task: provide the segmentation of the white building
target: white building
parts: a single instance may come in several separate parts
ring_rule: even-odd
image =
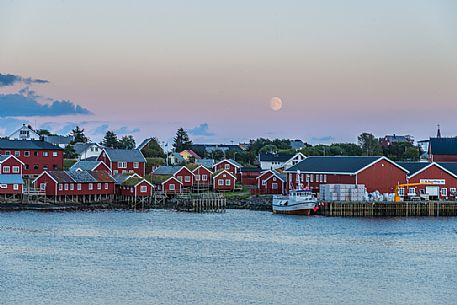
[[[8,137],[11,140],[40,140],[40,135],[38,134],[31,128],[30,127],[23,124],[23,126],[19,129],[17,130]]]
[[[75,143],[74,146],[75,153],[78,155],[78,160],[96,160],[101,153],[102,149],[104,148],[100,145],[96,143]]]
[[[260,166],[262,170],[268,170],[282,168],[286,169],[292,166],[297,164],[306,158],[301,152],[295,154],[267,153],[259,153],[259,160]]]

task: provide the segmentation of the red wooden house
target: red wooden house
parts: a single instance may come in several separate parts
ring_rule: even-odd
[[[454,138],[445,138],[437,137],[435,138],[430,138],[428,149],[428,157],[429,161],[434,162],[457,162],[457,138],[453,137]]]
[[[58,146],[39,140],[14,140],[0,139],[0,155],[7,155],[5,156],[13,155],[24,164],[23,173],[21,174],[28,176],[39,176],[43,171],[50,170],[61,170],[63,167],[63,149]]]
[[[176,177],[172,176],[169,177],[160,184],[160,190],[166,194],[175,194],[183,192],[182,182],[177,179]]]
[[[137,176],[131,176],[124,181],[122,183],[119,187],[121,195],[125,196],[134,197],[147,197],[152,196],[154,189],[153,185],[145,179]]]
[[[233,191],[235,188],[236,178],[237,177],[225,169],[213,174],[213,190],[216,191]]]
[[[252,186],[256,186],[257,184],[257,177],[262,174],[262,169],[259,167],[242,167],[241,166],[239,175],[240,177],[239,181],[241,185]]]
[[[0,194],[3,195],[17,195],[22,194],[23,190],[24,183],[21,175],[19,174],[0,174]]]
[[[143,177],[145,176],[145,166],[146,160],[142,154],[140,150],[134,149],[130,150],[124,149],[118,149],[104,148],[101,153],[97,160],[99,161],[103,161],[111,170],[112,175],[123,174],[130,174],[135,173]]]
[[[236,177],[239,181],[241,178],[240,172],[241,166],[241,164],[231,159],[225,159],[221,161],[220,161],[213,166],[214,170],[214,172],[218,172],[224,170],[230,173]]]
[[[12,155],[1,155],[0,158],[0,174],[14,174],[21,175],[21,177],[23,173],[24,163],[21,161],[16,157]]]
[[[43,173],[33,181],[34,186],[45,192],[47,196],[96,195],[111,195],[115,193],[115,180],[108,174],[102,171],[98,172],[82,171],[47,171]]]
[[[409,198],[418,197],[422,194],[426,194],[433,198],[429,199],[442,199],[457,198],[457,162],[444,162],[440,163],[432,162],[396,162],[401,166],[409,170],[408,183],[429,183],[432,185],[427,185],[411,186],[406,189],[402,188],[399,191],[400,195],[405,199]]]
[[[274,170],[267,170],[257,177],[257,186],[259,193],[264,194],[281,194],[285,193],[286,189],[286,182],[287,178],[285,174],[282,174]]]
[[[209,187],[212,183],[212,178],[213,172],[204,166],[200,165],[196,168],[192,171],[192,172],[194,176],[194,184],[201,185]]]
[[[315,193],[319,193],[320,184],[364,184],[369,192],[378,191],[382,193],[393,193],[395,186],[400,183],[406,183],[407,179],[408,170],[385,157],[359,156],[329,156],[325,157],[319,156],[312,156],[291,167],[284,172],[288,175],[286,189],[297,188],[297,181],[301,182],[301,187],[308,187]],[[300,180],[297,179],[297,175],[300,175]]]
[[[185,189],[189,189],[193,186],[194,180],[194,175],[191,170],[184,166],[160,166],[154,170],[152,174],[154,176],[161,176],[167,178],[171,176],[175,177],[175,178],[181,182],[181,187]]]

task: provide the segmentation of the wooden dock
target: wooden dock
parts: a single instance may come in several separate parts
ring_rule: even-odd
[[[416,217],[423,216],[436,217],[457,216],[457,202],[444,202],[434,201],[432,202],[401,202],[397,203],[389,202],[338,202],[322,203],[317,213],[317,215],[343,217]]]
[[[199,213],[221,213],[225,212],[226,206],[226,200],[223,194],[217,193],[203,193],[199,194],[182,194],[176,197],[177,201],[175,209],[179,211],[183,211]]]

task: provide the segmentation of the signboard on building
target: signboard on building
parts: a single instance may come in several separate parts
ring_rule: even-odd
[[[446,184],[446,180],[444,179],[420,179],[420,183],[431,183],[437,185],[444,185]]]

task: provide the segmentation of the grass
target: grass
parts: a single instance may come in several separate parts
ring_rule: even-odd
[[[70,170],[68,169],[78,161],[75,159],[64,159],[64,170]]]
[[[249,199],[251,196],[250,190],[248,188],[244,187],[243,187],[241,191],[229,192],[225,192],[223,193],[225,198],[228,199],[240,200]]]

